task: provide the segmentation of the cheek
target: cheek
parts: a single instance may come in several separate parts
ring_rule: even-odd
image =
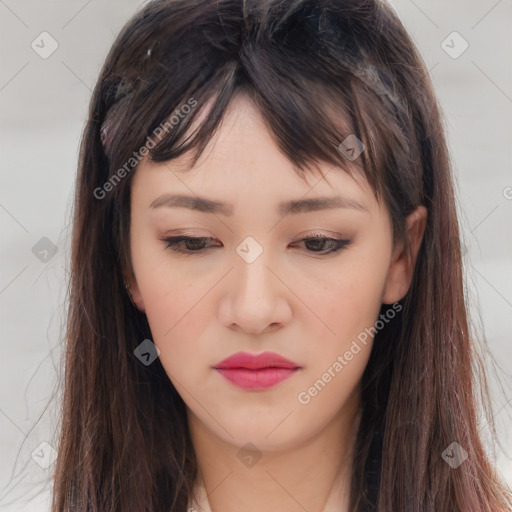
[[[180,395],[187,403],[196,399],[197,395],[197,386],[208,378],[210,370],[210,365],[216,362],[211,360],[212,348],[205,333],[211,321],[212,312],[206,297],[201,301],[202,294],[195,293],[183,281],[178,279],[173,282],[172,286],[165,286],[161,280],[155,280],[153,289],[148,287],[146,291],[146,313],[152,336],[152,340],[160,351],[159,359],[168,377]]]
[[[309,288],[308,303],[322,321],[318,331],[309,329],[305,331],[311,333],[307,337],[315,340],[314,348],[310,353],[308,369],[300,383],[300,389],[296,395],[301,420],[319,428],[350,406],[350,396],[354,393],[367,365],[373,343],[372,330],[378,317],[381,306],[381,298],[386,276],[385,261],[355,257],[341,269],[336,279],[331,279],[320,288]]]
[[[354,253],[345,259],[336,272],[318,273],[312,276],[306,281],[297,278],[292,282],[301,284],[300,288],[294,288],[299,296],[304,298],[305,303],[318,318],[317,325],[323,339],[322,346],[328,345],[340,349],[367,327],[373,326],[381,308],[381,300],[386,280],[387,268],[385,260],[380,261],[375,258],[365,258],[359,253]]]
[[[211,337],[205,336],[215,314],[209,293],[219,278],[200,278],[182,270],[179,266],[166,260],[166,254],[157,258],[140,255],[137,280],[140,291],[144,299],[145,313],[151,330],[152,340],[160,351],[160,362],[176,388],[186,398],[187,389],[191,387],[188,382],[205,378],[211,364],[217,362],[209,359],[212,349]]]
[[[177,356],[181,354],[192,353],[199,348],[197,345],[213,312],[206,296],[207,289],[203,290],[203,286],[193,286],[193,278],[185,275],[175,276],[167,274],[164,279],[161,275],[151,276],[142,284],[141,289],[144,299],[146,313],[154,341],[162,352],[162,363],[165,358],[164,354],[174,350]]]
[[[317,320],[303,326],[307,338],[314,341],[310,355],[308,368],[301,383],[301,389],[296,399],[306,416],[318,414],[318,420],[327,418],[341,408],[360,380],[368,362],[373,343],[374,330],[381,306],[381,298],[385,285],[388,261],[384,258],[375,257],[375,250],[353,252],[345,257],[334,277],[330,271],[328,279],[315,275],[310,283],[300,291],[301,296],[307,297],[307,304],[321,321]]]

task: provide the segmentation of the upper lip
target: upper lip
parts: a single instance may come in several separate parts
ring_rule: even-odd
[[[289,368],[291,369],[300,368],[300,365],[283,357],[276,353],[270,352],[264,352],[260,354],[252,354],[245,352],[239,352],[232,355],[215,365],[214,368],[219,369],[227,369],[242,368],[251,369],[274,368]]]

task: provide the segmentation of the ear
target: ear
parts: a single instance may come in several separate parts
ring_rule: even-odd
[[[123,273],[125,283],[130,286],[125,290],[131,297],[131,299],[135,305],[141,312],[145,313],[145,308],[143,299],[133,271]]]
[[[392,304],[402,299],[406,294],[409,289],[413,276],[415,264],[426,226],[427,211],[424,206],[419,206],[406,218],[406,235],[408,239],[409,249],[405,243],[398,244],[393,252],[392,261],[389,269],[382,301],[385,304]]]

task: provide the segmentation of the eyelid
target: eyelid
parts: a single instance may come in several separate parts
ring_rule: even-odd
[[[314,231],[307,231],[298,235],[296,239],[293,243],[306,239],[323,238],[338,240],[344,239],[348,240],[349,237],[345,237],[340,233],[336,233],[330,232],[330,235],[323,232],[312,230]],[[169,239],[185,238],[198,239],[206,239],[215,240],[215,237],[207,235],[203,235],[188,231],[183,231],[177,230],[166,234],[159,240],[166,241]]]
[[[339,233],[335,233],[331,232],[328,235],[324,232],[317,231],[313,230],[314,231],[307,231],[298,235],[298,240],[313,238],[327,238],[340,239],[344,237]]]

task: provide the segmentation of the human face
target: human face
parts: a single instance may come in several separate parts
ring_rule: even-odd
[[[187,406],[191,419],[228,443],[241,446],[250,441],[261,450],[276,450],[307,441],[353,408],[359,384],[371,350],[372,337],[367,335],[365,344],[360,333],[368,333],[378,319],[381,304],[398,292],[395,278],[391,223],[386,207],[378,203],[364,177],[353,178],[340,169],[324,166],[330,185],[321,177],[308,176],[306,182],[296,175],[289,160],[279,151],[257,110],[243,97],[234,98],[218,133],[192,170],[179,170],[184,157],[164,163],[141,162],[132,180],[130,238],[133,275],[128,278],[135,303],[147,316],[162,366]],[[225,378],[215,366],[229,356],[242,351],[255,355],[268,351],[279,354],[299,366],[279,383],[258,389],[246,389]],[[344,197],[343,207],[283,214],[277,208],[282,201]],[[162,198],[166,193],[198,197],[229,205],[215,213],[167,205]],[[169,246],[166,239],[183,235],[206,239]],[[304,238],[325,237],[347,241],[335,253],[336,242]],[[177,250],[198,251],[187,255]]]

